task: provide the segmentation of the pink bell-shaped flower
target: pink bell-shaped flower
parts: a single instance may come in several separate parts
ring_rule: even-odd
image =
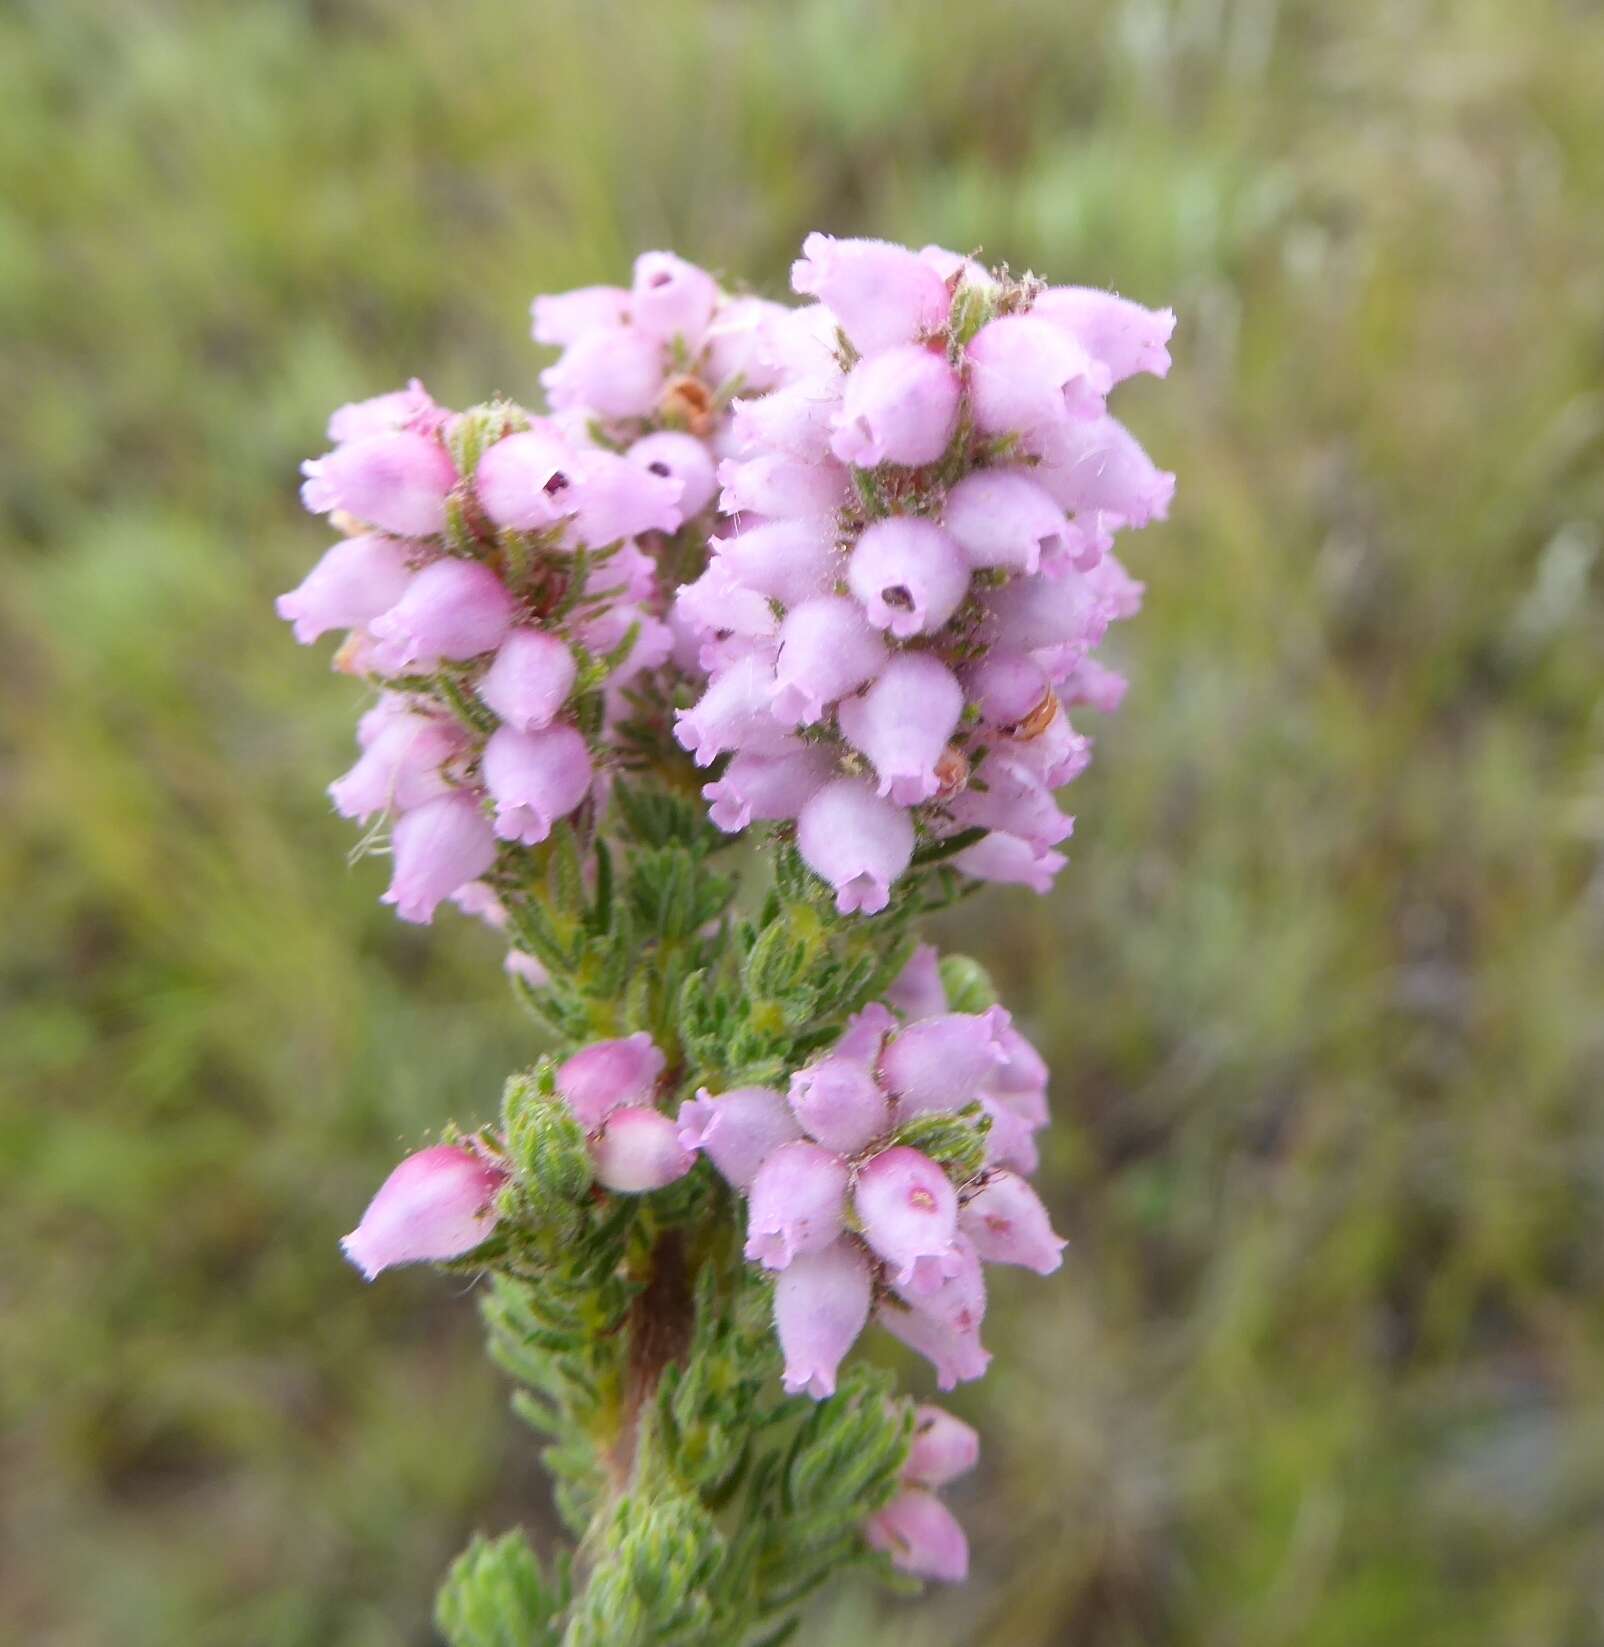
[[[703,1087],[679,1109],[677,1121],[679,1141],[686,1150],[704,1153],[727,1182],[741,1191],[749,1190],[765,1160],[780,1146],[801,1139],[802,1130],[783,1096],[769,1087],[743,1087],[714,1096]]]
[[[407,1157],[390,1174],[365,1211],[357,1228],[341,1240],[346,1255],[370,1282],[389,1267],[416,1262],[441,1262],[462,1256],[482,1244],[496,1227],[495,1200],[508,1175],[465,1148],[441,1143]]]
[[[750,1188],[745,1257],[773,1270],[782,1270],[797,1256],[821,1251],[841,1234],[849,1168],[834,1152],[805,1140],[783,1144],[765,1159]]]
[[[609,1112],[598,1135],[591,1140],[591,1155],[597,1181],[608,1189],[623,1193],[644,1193],[664,1187],[689,1173],[696,1158],[682,1147],[674,1121],[657,1110],[641,1107],[620,1107]]]
[[[864,1536],[873,1548],[888,1553],[894,1566],[917,1577],[948,1583],[963,1583],[968,1573],[968,1544],[962,1528],[950,1510],[932,1493],[919,1488],[909,1488],[864,1523]]]
[[[969,588],[969,567],[959,546],[950,536],[928,520],[898,516],[874,522],[862,533],[849,558],[847,580],[851,591],[863,605],[870,623],[900,639],[940,629],[958,608]]]
[[[1052,1231],[1046,1210],[1032,1188],[1014,1173],[1003,1171],[992,1173],[982,1187],[965,1203],[960,1218],[961,1226],[984,1261],[1022,1266],[1044,1275],[1054,1273],[1062,1263],[1061,1253],[1067,1242]]]
[[[308,645],[330,630],[364,626],[400,600],[413,575],[409,559],[418,546],[377,535],[362,535],[345,539],[331,547],[297,588],[279,597],[275,607],[280,618],[292,622],[296,641]]]
[[[837,912],[875,914],[887,906],[890,888],[911,863],[915,832],[905,810],[877,795],[869,784],[857,779],[835,779],[823,786],[806,802],[798,818],[797,846],[806,864],[835,889]]]
[[[774,1324],[785,1360],[784,1387],[789,1394],[806,1393],[817,1400],[835,1394],[838,1366],[867,1322],[871,1301],[871,1269],[861,1247],[849,1237],[840,1237],[819,1251],[795,1256],[775,1281]]]
[[[458,792],[435,798],[403,814],[394,825],[391,841],[393,871],[390,885],[380,901],[393,905],[400,919],[428,925],[437,906],[466,883],[481,878],[494,864],[497,850],[495,836],[477,801],[469,794]]]
[[[629,1036],[594,1043],[573,1054],[558,1067],[555,1077],[555,1088],[584,1130],[593,1133],[613,1110],[625,1106],[650,1107],[667,1059],[644,1031]]]
[[[853,1200],[867,1243],[891,1268],[893,1282],[916,1296],[933,1293],[960,1268],[953,1243],[957,1230],[958,1202],[956,1192],[940,1166],[916,1149],[898,1145],[874,1157],[859,1173]]]

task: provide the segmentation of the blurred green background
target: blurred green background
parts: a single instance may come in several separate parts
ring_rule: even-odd
[[[269,607],[325,544],[295,493],[330,406],[420,374],[444,401],[535,394],[529,295],[623,273],[637,250],[664,244],[778,294],[805,229],[939,242],[1178,308],[1175,373],[1123,390],[1119,408],[1181,484],[1173,520],[1129,544],[1150,604],[1117,640],[1135,686],[1075,796],[1075,860],[1051,900],[994,892],[943,934],[986,959],[1057,1071],[1048,1191],[1073,1247],[1063,1274],[995,1286],[993,1375],[954,1402],[986,1431],[984,1468],[954,1499],[976,1547],[973,1583],[923,1603],[888,1603],[848,1585],[813,1617],[807,1643],[1248,1647],[1604,1643],[1604,570],[1604,13],[1582,0],[988,0],[968,6],[837,1],[14,0],[0,12],[0,336],[4,337],[0,749],[4,1113],[0,1113],[0,1640],[44,1647],[397,1647],[428,1642],[433,1584],[473,1527],[551,1526],[533,1440],[508,1413],[462,1286],[408,1272],[365,1290],[335,1249],[380,1174],[447,1114],[477,1121],[537,1043],[503,991],[494,941],[465,921],[401,928],[321,790],[347,762],[358,689],[294,646]]]

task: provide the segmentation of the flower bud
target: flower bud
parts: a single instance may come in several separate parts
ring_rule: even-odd
[[[1026,475],[1015,471],[982,469],[968,475],[949,491],[943,513],[943,527],[961,547],[971,568],[999,568],[1013,573],[1035,574],[1044,562],[1071,555],[1072,527],[1052,495]]]
[[[445,528],[445,499],[458,481],[451,458],[437,439],[406,429],[368,435],[336,446],[330,453],[306,466],[308,485],[303,494],[319,513],[335,508],[380,529],[409,539],[439,535]]]
[[[477,687],[479,697],[513,730],[522,733],[539,731],[548,726],[566,701],[577,677],[577,666],[569,646],[554,635],[537,629],[519,628],[509,633]]]
[[[413,575],[409,560],[417,547],[374,534],[346,538],[329,549],[297,588],[277,598],[276,609],[279,618],[292,622],[296,641],[308,645],[330,630],[355,628],[367,624],[400,600]]]
[[[890,1104],[866,1063],[849,1056],[831,1055],[816,1061],[791,1075],[789,1104],[806,1133],[820,1144],[844,1156],[853,1156],[887,1131],[890,1124]]]
[[[969,1238],[960,1231],[953,1244],[958,1269],[933,1294],[908,1298],[906,1289],[899,1288],[907,1308],[889,1300],[880,1309],[880,1321],[897,1338],[927,1358],[937,1370],[937,1389],[945,1390],[983,1375],[992,1357],[981,1345],[979,1331],[985,1314],[986,1296],[980,1261]]]
[[[1046,1276],[1061,1267],[1061,1253],[1067,1242],[1052,1231],[1046,1209],[1030,1186],[1013,1172],[1001,1171],[991,1174],[984,1185],[966,1203],[960,1216],[961,1226],[984,1261],[1021,1266]]]
[[[975,705],[984,724],[1006,728],[1012,727],[1038,711],[1050,695],[1051,689],[1045,673],[1037,662],[1026,653],[992,651],[964,672],[964,682],[969,700]]]
[[[799,380],[758,398],[736,400],[732,403],[730,435],[732,450],[745,457],[763,451],[779,451],[807,462],[817,462],[829,456],[833,421],[840,406],[842,378],[834,369],[827,373]]]
[[[440,716],[402,711],[390,715],[379,734],[369,743],[354,766],[329,786],[329,793],[340,815],[363,822],[385,811],[404,812],[455,790],[447,768],[465,754],[469,743],[462,728]]]
[[[630,293],[619,287],[596,285],[574,289],[563,293],[537,296],[531,304],[532,336],[537,343],[565,348],[589,331],[617,328],[623,325],[628,315]]]
[[[504,725],[487,740],[481,759],[481,776],[496,806],[495,831],[500,837],[530,846],[546,839],[554,823],[578,807],[589,791],[593,770],[583,737],[569,726],[553,726],[538,732],[522,732]]]
[[[627,1037],[594,1043],[573,1054],[558,1067],[555,1077],[555,1088],[586,1132],[594,1132],[612,1110],[625,1106],[650,1107],[667,1058],[646,1032],[638,1032]]]
[[[451,1260],[474,1250],[496,1229],[495,1198],[508,1176],[468,1150],[443,1143],[409,1156],[392,1171],[365,1211],[359,1225],[340,1243],[347,1257],[370,1282],[386,1269],[407,1263]]]
[[[914,1487],[900,1494],[884,1509],[869,1517],[864,1524],[864,1537],[871,1546],[890,1555],[893,1565],[917,1577],[948,1583],[963,1583],[968,1573],[968,1543],[962,1528],[950,1510],[928,1491]]]
[[[1056,876],[1069,860],[1056,850],[1038,850],[1022,839],[994,830],[980,841],[954,855],[950,862],[964,873],[981,880],[1004,884],[1022,884],[1042,895],[1049,891]]]
[[[633,444],[626,453],[628,460],[657,477],[678,482],[680,486],[678,505],[681,515],[688,519],[701,513],[714,498],[718,490],[714,462],[705,444],[690,435],[675,431],[662,431],[647,436]]]
[[[781,453],[764,453],[745,460],[727,459],[719,465],[717,475],[722,488],[719,505],[728,515],[748,511],[767,517],[803,517],[830,516],[847,501],[849,491],[846,471],[833,461],[809,462]]]
[[[681,1146],[674,1121],[653,1108],[627,1107],[612,1110],[605,1119],[600,1134],[591,1142],[591,1154],[597,1181],[608,1189],[624,1193],[642,1193],[662,1188],[689,1173],[695,1158]]]
[[[706,338],[705,376],[713,384],[724,389],[738,381],[745,391],[758,394],[779,384],[784,376],[773,357],[773,334],[776,326],[787,323],[794,312],[783,305],[756,297],[727,298],[716,312]]]
[[[405,389],[342,405],[331,414],[327,427],[328,439],[335,444],[344,444],[370,435],[408,428],[426,434],[438,433],[451,416],[437,405],[419,380],[414,377]]]
[[[953,1247],[958,1211],[957,1195],[942,1169],[919,1150],[898,1145],[878,1155],[860,1171],[853,1201],[868,1245],[891,1266],[893,1282],[918,1296],[933,1293],[960,1267]]]
[[[945,322],[951,297],[941,276],[908,248],[868,238],[839,240],[815,231],[805,238],[802,257],[792,267],[792,287],[797,293],[817,297],[829,310],[854,347],[864,355],[916,340],[923,332],[936,330]]]
[[[851,1016],[832,1050],[835,1055],[860,1062],[872,1068],[878,1058],[886,1034],[897,1025],[895,1017],[884,1002],[872,1002]]]
[[[603,417],[622,419],[647,416],[654,410],[666,374],[663,344],[632,327],[617,326],[584,330],[566,348],[559,360],[539,375],[552,409],[588,409]]]
[[[480,458],[474,474],[474,488],[484,512],[496,525],[516,530],[540,530],[552,525],[572,512],[575,506],[574,480],[580,454],[550,426],[544,424],[508,435],[491,445]]]
[[[775,680],[773,664],[759,652],[750,652],[716,673],[699,701],[689,709],[675,712],[675,739],[692,754],[698,767],[710,765],[720,753],[738,748],[759,733],[765,724],[780,731],[769,712]]]
[[[790,607],[828,592],[841,563],[832,523],[823,518],[775,520],[723,537],[710,539],[716,558],[747,590]]]
[[[847,577],[851,590],[863,604],[871,624],[901,638],[938,629],[951,617],[963,600],[969,585],[969,568],[956,542],[932,522],[912,517],[894,517],[874,522],[862,533],[849,559]]]
[[[1005,1053],[998,1037],[1011,1020],[1005,1008],[993,1007],[980,1014],[946,1013],[910,1024],[891,1040],[881,1057],[881,1076],[898,1101],[898,1114],[903,1117],[925,1112],[958,1110],[971,1101],[1004,1061]]]
[[[781,625],[772,712],[785,725],[810,724],[820,719],[829,704],[849,694],[875,676],[886,662],[886,644],[855,601],[843,596],[821,596],[793,607]]]
[[[412,578],[398,602],[367,626],[376,643],[373,661],[385,673],[422,673],[434,669],[443,659],[464,660],[496,649],[511,626],[516,611],[513,599],[493,570],[477,562],[447,557],[425,567]]]
[[[1061,286],[1039,292],[1029,313],[1053,323],[1076,339],[1089,354],[1108,368],[1111,384],[1144,372],[1163,379],[1172,364],[1167,346],[1177,319],[1172,309],[1152,310],[1108,292],[1086,287]]]
[[[838,460],[868,470],[886,462],[909,467],[932,463],[942,456],[957,424],[960,389],[959,379],[943,355],[917,345],[906,345],[869,356],[853,368],[845,383],[839,412],[835,415],[831,448]]]
[[[835,889],[837,912],[874,914],[887,907],[890,885],[901,876],[911,861],[914,843],[914,827],[903,809],[877,795],[863,780],[836,779],[825,785],[808,800],[798,817],[797,846],[806,864]]]
[[[784,1387],[789,1394],[805,1393],[819,1400],[835,1394],[838,1366],[868,1320],[871,1298],[870,1267],[859,1245],[844,1236],[819,1251],[796,1256],[778,1276],[774,1296],[774,1323],[785,1360]]]
[[[1175,486],[1175,475],[1159,470],[1127,429],[1113,417],[1068,421],[1041,443],[1042,464],[1031,472],[1063,507],[1073,512],[1103,509],[1135,528],[1166,517]]]
[[[1073,819],[1060,811],[1054,799],[1039,777],[1023,764],[998,754],[985,764],[986,789],[971,788],[950,802],[948,808],[954,822],[963,827],[981,827],[1001,831],[1020,837],[1039,850],[1055,847],[1073,833]]]
[[[613,452],[595,450],[584,453],[574,488],[573,534],[580,542],[598,548],[651,531],[674,532],[684,519],[681,503],[682,482],[671,473],[664,476]]]
[[[630,299],[630,317],[635,327],[648,336],[666,343],[678,337],[692,354],[700,347],[721,295],[716,281],[704,270],[666,251],[651,251],[637,257]]]
[[[783,1096],[769,1088],[747,1086],[715,1096],[703,1088],[681,1106],[677,1120],[678,1136],[683,1149],[704,1153],[727,1181],[742,1192],[749,1190],[763,1162],[780,1146],[800,1139],[803,1133]]]
[[[1081,574],[1059,579],[1016,579],[988,596],[992,643],[1004,651],[1041,653],[1050,648],[1074,648],[1073,662],[1103,639],[1110,616],[1095,587]],[[1049,660],[1037,657],[1045,668]]]
[[[496,838],[476,799],[459,791],[433,799],[401,815],[391,832],[392,880],[381,901],[394,906],[400,919],[428,925],[437,906],[465,883],[480,878],[495,864]]]
[[[964,693],[953,673],[934,656],[908,651],[894,657],[864,695],[841,702],[837,719],[848,741],[873,763],[878,779],[878,792],[907,807],[932,799],[942,785],[936,768],[957,725],[964,706]]]
[[[1047,321],[1028,315],[1008,315],[988,322],[968,345],[970,401],[976,425],[983,433],[995,435],[1020,434],[1034,440],[1071,423],[1101,417],[1111,378],[1107,368],[1095,360],[1072,338]]]
[[[807,1140],[783,1144],[766,1158],[751,1184],[745,1257],[772,1270],[783,1270],[796,1256],[823,1251],[842,1231],[848,1167],[835,1153]]]
[[[922,1404],[917,1408],[913,1442],[903,1472],[903,1480],[909,1484],[934,1490],[943,1486],[974,1468],[979,1458],[979,1436],[973,1427],[933,1404]]]
[[[906,966],[886,994],[886,1000],[909,1022],[936,1016],[948,1010],[948,1002],[939,967],[938,952],[934,945],[922,944],[915,949]]]
[[[798,743],[794,749],[775,756],[738,754],[733,757],[718,781],[703,786],[701,793],[710,803],[709,815],[714,825],[728,832],[742,831],[754,820],[779,820],[795,818],[810,798],[830,779],[836,764],[828,748]]]

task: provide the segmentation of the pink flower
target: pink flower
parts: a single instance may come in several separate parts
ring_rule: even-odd
[[[1163,379],[1172,364],[1167,346],[1177,321],[1173,309],[1153,310],[1108,292],[1086,287],[1063,286],[1048,288],[1037,296],[1029,312],[1062,328],[1108,368],[1112,384],[1143,371]]]
[[[591,1141],[591,1155],[598,1183],[620,1193],[642,1193],[662,1188],[689,1173],[696,1159],[681,1146],[674,1121],[652,1108],[625,1107],[612,1110],[607,1116],[598,1135]]]
[[[679,482],[678,508],[682,516],[688,519],[701,513],[714,498],[718,490],[714,462],[706,446],[690,435],[674,431],[662,431],[647,436],[633,444],[626,453],[628,460],[661,479]]]
[[[618,287],[597,285],[574,289],[564,293],[536,296],[531,305],[533,339],[540,344],[567,347],[587,332],[620,327],[627,318],[630,293]]]
[[[863,604],[871,624],[901,639],[938,629],[956,612],[969,587],[969,567],[955,540],[931,522],[911,517],[895,517],[874,522],[862,533],[850,557],[847,576],[851,590]]]
[[[1048,893],[1056,876],[1068,861],[1063,854],[1054,850],[1038,850],[1021,838],[994,831],[978,842],[954,855],[950,862],[963,872],[978,879],[997,883],[1026,885],[1039,894]]]
[[[904,1482],[934,1490],[946,1485],[974,1468],[979,1458],[979,1436],[973,1427],[933,1404],[923,1404],[917,1409],[914,1438],[903,1472]]]
[[[1074,648],[1077,658],[1104,638],[1109,620],[1109,611],[1088,577],[1074,574],[1060,579],[1016,579],[988,596],[993,644],[1008,652],[1037,652],[1051,648]]]
[[[948,495],[943,516],[944,527],[962,549],[972,568],[1000,568],[1014,573],[1035,574],[1045,560],[1070,554],[1072,529],[1052,495],[1022,472],[1006,470],[976,470],[953,487]]]
[[[906,345],[872,355],[860,362],[847,378],[831,446],[836,458],[860,468],[873,468],[884,462],[907,466],[931,464],[941,457],[956,427],[960,394],[959,380],[944,356],[919,345]]]
[[[969,701],[975,705],[983,722],[993,726],[1010,727],[1038,712],[1051,690],[1045,673],[1039,664],[1027,654],[993,650],[965,671],[964,679]]]
[[[960,1231],[953,1244],[958,1261],[957,1271],[933,1293],[906,1301],[908,1308],[889,1300],[882,1305],[878,1316],[888,1331],[926,1358],[937,1370],[937,1388],[944,1390],[983,1376],[991,1358],[980,1342],[979,1331],[985,1315],[986,1298],[980,1260],[967,1236]]]
[[[855,1060],[871,1068],[877,1062],[886,1034],[896,1026],[897,1020],[885,1002],[871,1002],[850,1018],[832,1050],[839,1057]]]
[[[389,714],[354,766],[329,786],[329,794],[341,816],[363,822],[386,811],[405,811],[455,791],[452,768],[467,751],[468,739],[462,728],[438,715],[402,711]]]
[[[899,1114],[905,1116],[924,1112],[957,1110],[975,1099],[980,1088],[1004,1062],[1005,1052],[999,1038],[1010,1022],[1009,1013],[995,1005],[980,1014],[945,1013],[910,1024],[893,1037],[881,1056],[881,1078],[898,1100]]]
[[[506,435],[482,454],[474,474],[475,491],[485,512],[497,525],[517,530],[540,530],[555,524],[573,511],[575,504],[573,484],[580,455],[552,426],[539,422],[534,428]]]
[[[1074,339],[1048,321],[1029,315],[1009,315],[988,322],[968,345],[970,401],[976,426],[986,434],[1037,437],[1073,422],[1101,417],[1111,380],[1107,367],[1092,358]]]
[[[953,821],[962,827],[983,827],[1017,835],[1039,851],[1054,847],[1073,834],[1073,819],[1060,811],[1050,791],[1030,767],[997,753],[984,764],[985,789],[970,788],[949,803],[948,808]]]
[[[832,368],[828,373],[795,381],[759,398],[739,399],[732,403],[730,437],[732,451],[744,455],[765,451],[778,451],[811,463],[822,460],[830,453],[832,425],[840,405],[842,376]]]
[[[292,622],[296,641],[310,645],[328,630],[363,626],[400,600],[413,574],[408,560],[417,547],[375,534],[348,538],[330,548],[297,588],[279,597],[275,607],[280,618]]]
[[[831,776],[836,764],[829,749],[798,742],[793,749],[775,756],[735,754],[718,781],[703,786],[702,795],[710,802],[709,817],[719,828],[732,833],[745,829],[754,820],[775,820],[795,818],[806,803]]]
[[[456,469],[440,441],[404,428],[365,436],[338,445],[327,455],[304,466],[309,482],[303,493],[315,513],[337,508],[379,529],[407,538],[424,538],[442,533],[445,527],[445,500],[457,482]]]
[[[436,405],[420,381],[414,377],[405,389],[342,405],[331,414],[327,428],[328,439],[335,444],[343,444],[369,435],[409,428],[423,434],[438,433],[449,419],[449,414]]]
[[[718,672],[694,707],[676,712],[675,739],[692,754],[698,766],[709,766],[719,754],[738,748],[766,724],[778,733],[782,730],[769,714],[775,678],[773,663],[758,652],[750,652]]]
[[[780,519],[710,540],[717,560],[740,584],[762,597],[790,606],[827,592],[843,560],[836,547],[834,527],[826,518]]]
[[[714,1096],[703,1087],[678,1110],[678,1136],[683,1149],[704,1153],[728,1182],[739,1190],[748,1191],[764,1161],[781,1145],[798,1140],[803,1134],[785,1099],[771,1088],[745,1087]]]
[[[715,280],[708,273],[669,252],[655,251],[642,254],[635,262],[629,312],[634,326],[650,337],[665,343],[679,337],[691,353],[701,344],[721,295]]]
[[[477,685],[478,696],[509,726],[519,732],[535,732],[548,726],[567,700],[577,678],[577,666],[569,646],[554,635],[535,629],[522,628],[513,630],[503,642],[489,668]]]
[[[460,792],[434,798],[403,814],[394,825],[391,841],[393,869],[390,886],[380,901],[393,905],[401,920],[428,925],[437,906],[467,882],[479,879],[493,866],[496,856],[496,838],[476,799]]]
[[[647,416],[655,409],[666,377],[664,345],[631,326],[585,329],[566,348],[559,360],[539,374],[550,404],[556,410],[587,409],[605,418],[623,419]]]
[[[478,562],[446,557],[427,566],[413,577],[398,602],[368,625],[375,642],[375,663],[387,673],[428,672],[445,659],[464,660],[496,649],[511,626],[516,611],[513,599],[494,572]]]
[[[496,808],[495,832],[503,838],[530,846],[546,839],[554,823],[577,808],[588,793],[593,772],[584,739],[572,727],[554,726],[538,732],[522,732],[504,725],[487,740],[481,759],[481,774]]]
[[[1052,1274],[1062,1265],[1061,1253],[1067,1242],[1052,1231],[1046,1209],[1030,1186],[1014,1173],[1002,1171],[992,1173],[982,1187],[966,1203],[960,1216],[961,1226],[983,1260],[1028,1268],[1042,1275]]]
[[[1136,439],[1115,418],[1105,417],[1067,422],[1042,442],[1043,464],[1032,473],[1063,507],[1072,511],[1103,510],[1118,516],[1135,528],[1166,517],[1175,486],[1175,475],[1158,470]]]
[[[866,1063],[850,1056],[833,1055],[815,1061],[792,1075],[790,1083],[790,1106],[805,1131],[821,1145],[844,1156],[854,1156],[890,1128],[890,1104]]]
[[[1066,705],[1086,704],[1101,713],[1112,713],[1120,707],[1129,685],[1125,676],[1089,657],[1081,660],[1060,683],[1060,697]]]
[[[785,1361],[784,1388],[791,1394],[804,1392],[817,1400],[835,1394],[838,1366],[868,1320],[871,1298],[870,1268],[859,1245],[843,1236],[820,1250],[793,1258],[775,1282],[774,1322]]]
[[[855,601],[845,596],[820,596],[793,607],[781,625],[771,713],[785,725],[810,724],[819,720],[828,705],[856,690],[880,671],[886,660],[886,644]]]
[[[910,865],[914,843],[914,830],[905,810],[882,798],[863,780],[835,779],[821,788],[809,799],[799,814],[797,844],[805,863],[835,889],[837,910],[844,915],[858,911],[871,915],[887,907],[890,887]]]
[[[823,1251],[842,1231],[848,1167],[834,1152],[805,1140],[782,1145],[765,1159],[750,1188],[746,1257],[772,1270],[782,1270],[798,1256]]]
[[[673,473],[663,475],[612,452],[595,450],[584,453],[574,489],[573,534],[583,543],[599,548],[648,531],[676,531],[684,518],[680,500],[683,484]]]
[[[451,1260],[474,1250],[492,1234],[497,1222],[494,1202],[508,1175],[467,1150],[442,1143],[409,1156],[392,1171],[367,1208],[357,1228],[341,1240],[345,1254],[370,1282],[386,1269],[407,1263]]]
[[[893,1565],[920,1578],[950,1583],[964,1582],[968,1571],[968,1544],[962,1528],[954,1516],[931,1492],[911,1487],[864,1523],[864,1536],[873,1548],[890,1554]]]
[[[914,1021],[946,1012],[949,1007],[946,992],[940,973],[938,953],[934,945],[922,944],[915,949],[906,966],[886,994],[886,1000],[905,1020]]]
[[[644,1031],[626,1037],[594,1043],[571,1055],[556,1071],[555,1088],[585,1131],[594,1132],[612,1110],[625,1106],[650,1107],[667,1058]]]
[[[860,1171],[853,1201],[868,1245],[892,1267],[894,1283],[919,1296],[933,1293],[960,1267],[953,1243],[957,1231],[958,1197],[942,1168],[918,1150],[898,1145],[878,1155]]]
[[[933,798],[943,784],[936,767],[957,727],[964,705],[964,693],[953,673],[933,655],[904,651],[893,658],[863,696],[842,701],[838,710],[839,725],[850,743],[873,763],[878,779],[878,793],[908,807]]]
[[[718,466],[718,479],[722,488],[719,505],[728,515],[748,511],[767,517],[807,517],[831,515],[847,501],[849,489],[846,471],[836,463],[806,461],[784,453],[765,453],[743,460],[727,459]]]
[[[804,240],[802,258],[792,265],[792,287],[798,294],[813,296],[828,306],[842,329],[859,353],[868,354],[912,341],[944,324],[951,301],[944,279],[912,250],[882,241],[866,239],[838,240],[815,231]]]

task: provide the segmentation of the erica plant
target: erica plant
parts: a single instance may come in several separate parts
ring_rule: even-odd
[[[1105,406],[1122,378],[1166,372],[1173,317],[1102,292],[1011,277],[952,253],[813,235],[791,273],[801,307],[727,293],[708,273],[664,252],[640,257],[631,288],[592,287],[534,301],[534,339],[562,351],[542,375],[546,412],[498,400],[459,413],[437,406],[420,384],[335,412],[329,453],[305,464],[304,498],[342,537],[278,609],[304,643],[344,630],[335,667],[373,685],[355,763],[329,794],[392,868],[385,899],[405,921],[428,923],[447,902],[503,935],[512,989],[546,1028],[555,1050],[508,1080],[495,1125],[442,1135],[393,1171],[344,1245],[365,1276],[421,1260],[480,1276],[493,1356],[519,1384],[515,1407],[541,1433],[575,1551],[539,1560],[519,1532],[473,1544],[446,1579],[437,1616],[454,1647],[778,1642],[809,1591],[848,1565],[945,1582],[965,1577],[967,1544],[939,1489],[976,1462],[976,1433],[849,1352],[872,1321],[930,1362],[940,1391],[985,1374],[986,1264],[1055,1272],[1063,1244],[1029,1183],[1047,1110],[1047,1070],[973,961],[918,943],[918,921],[994,881],[1048,888],[1073,825],[1053,798],[1091,755],[1068,710],[1114,710],[1125,682],[1095,657],[1108,626],[1137,612],[1141,591],[1112,552],[1116,533],[1164,517],[1174,485]]]

